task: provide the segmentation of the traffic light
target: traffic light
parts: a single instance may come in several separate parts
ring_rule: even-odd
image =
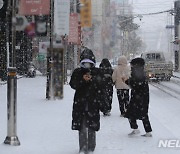
[[[9,0],[0,0],[0,18],[1,20],[5,20],[6,16],[7,9],[8,1]]]

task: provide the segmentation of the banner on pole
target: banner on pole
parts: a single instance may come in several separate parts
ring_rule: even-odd
[[[22,15],[49,15],[50,13],[50,0],[21,0],[20,3],[19,14]]]
[[[79,40],[78,35],[79,35],[78,30],[78,24],[79,26],[78,21],[78,14],[76,13],[72,13],[71,12],[70,17],[69,31],[68,42],[71,43],[78,44],[79,43],[78,38]]]
[[[70,0],[55,0],[55,4],[54,19],[55,30],[54,31],[56,34],[61,36],[62,35],[69,35],[69,22],[70,6]]]
[[[80,2],[83,6],[80,11],[81,26],[82,27],[92,27],[92,11],[91,0],[80,0]]]

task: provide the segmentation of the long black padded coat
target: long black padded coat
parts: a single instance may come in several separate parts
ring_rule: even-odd
[[[73,105],[72,116],[72,129],[75,130],[80,130],[83,119],[86,118],[86,123],[87,127],[93,129],[91,130],[98,131],[100,128],[100,111],[104,112],[104,111],[106,107],[103,107],[106,105],[105,100],[103,89],[103,86],[102,75],[99,68],[95,68],[95,67],[88,69],[84,68],[80,67],[82,68],[76,68],[73,72],[72,76],[71,77],[70,84],[71,88],[75,89],[74,101]],[[87,73],[88,71],[92,76],[92,80],[90,81],[86,81],[83,79],[83,75]]]
[[[141,120],[148,114],[149,102],[149,89],[148,82],[146,79],[144,69],[144,60],[141,58],[137,58],[133,60],[132,59],[131,66],[132,64],[131,71],[131,76],[127,82],[126,83],[130,86],[131,90],[131,97],[125,116],[126,117],[130,119],[137,119]]]
[[[106,110],[111,111],[111,107],[113,94],[113,81],[112,79],[113,69],[108,59],[106,58],[105,58],[103,59],[102,60],[99,66],[99,67],[103,75],[103,78],[104,86],[107,98],[109,105],[106,106],[108,107],[110,107]]]
[[[113,70],[111,65],[108,59],[104,58],[101,62],[99,66],[99,68],[100,68],[102,73],[103,73],[104,79],[104,83],[105,85],[104,86],[111,91],[109,92],[112,93],[113,93],[113,83],[112,78]]]

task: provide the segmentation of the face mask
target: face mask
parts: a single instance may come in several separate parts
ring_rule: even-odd
[[[90,68],[91,66],[91,64],[89,63],[84,63],[85,68]]]

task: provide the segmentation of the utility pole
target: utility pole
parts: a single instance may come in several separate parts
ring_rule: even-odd
[[[122,40],[123,38],[122,43],[122,47],[123,45],[122,50],[122,55],[126,54],[125,53],[125,29],[123,29],[123,33],[122,31],[123,35]],[[123,15],[125,18],[125,14],[124,11],[125,13],[124,9],[125,7],[124,0],[123,1]]]
[[[7,1],[3,0],[0,0],[0,36],[1,34],[0,40],[1,44],[0,49],[0,58],[1,56],[0,61],[0,80],[4,81],[7,80],[7,62],[6,58],[7,60],[6,47],[7,49],[6,44],[6,34],[7,26],[6,28],[7,19],[6,21],[7,17],[6,19],[7,11]]]
[[[46,99],[54,99],[54,75],[53,64],[54,66],[53,61],[53,38],[54,22],[54,0],[50,0],[50,47],[48,51],[47,66],[47,80],[46,95]]]
[[[174,52],[175,60],[175,71],[178,71],[180,66],[179,67],[180,63],[180,43],[179,45],[180,37],[180,0],[174,2],[175,16],[174,20],[175,26],[175,42],[178,46],[178,49],[174,51],[175,53]]]
[[[74,69],[77,68],[77,62],[78,58],[77,53],[78,49],[77,45],[74,45]],[[74,13],[77,13],[77,0],[74,0]]]

